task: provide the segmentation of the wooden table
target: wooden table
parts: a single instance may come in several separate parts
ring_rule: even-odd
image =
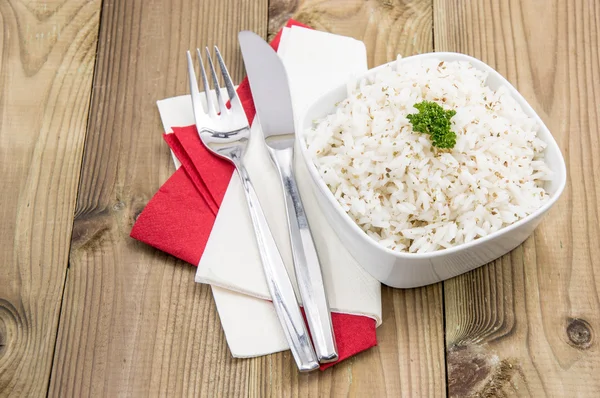
[[[340,395],[365,396],[600,396],[600,293],[600,0],[363,0],[172,0],[0,0],[0,162],[3,189],[0,194],[0,396],[272,396]],[[230,357],[209,287],[193,283],[194,268],[128,237],[135,218],[173,170],[167,146],[163,143],[156,100],[188,92],[184,50],[218,43],[237,82],[244,74],[236,33],[245,28],[269,38],[291,16],[318,29],[355,37],[366,42],[370,67],[404,55],[433,51],[457,51],[476,56],[499,70],[524,94],[551,130],[567,160],[568,184],[563,196],[529,240],[509,254],[470,273],[436,285],[410,290],[382,289],[384,323],[378,330],[378,346],[324,372],[298,375],[289,353],[236,361]]]

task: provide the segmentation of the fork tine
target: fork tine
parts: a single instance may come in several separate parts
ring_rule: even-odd
[[[230,99],[231,107],[232,111],[238,111],[243,109],[240,101],[235,90],[233,83],[223,59],[219,50],[217,46],[214,47],[218,62],[228,93]]]
[[[220,112],[223,114],[229,112],[227,108],[223,98],[221,94],[221,87],[218,81],[218,79],[208,47],[205,48],[207,57],[212,78],[213,84],[214,85]]]
[[[194,67],[193,62],[190,51],[187,51],[187,55],[188,69],[190,89],[190,94],[192,102],[192,109],[193,107],[195,118],[196,116],[196,110],[202,109],[202,105],[200,101],[200,95],[198,87],[198,84]]]
[[[209,86],[200,50],[197,48],[196,50],[199,61],[200,67],[201,77],[203,84],[206,100],[209,115],[212,117],[218,116],[217,115],[210,90],[210,86]]]

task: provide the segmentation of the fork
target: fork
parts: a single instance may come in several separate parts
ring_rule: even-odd
[[[312,371],[320,367],[288,274],[243,161],[250,137],[250,128],[240,101],[220,52],[215,45],[215,53],[229,99],[230,109],[226,105],[209,50],[206,47],[206,54],[213,84],[215,89],[218,111],[214,103],[200,50],[196,48],[208,111],[204,112],[191,53],[187,51],[188,70],[192,105],[196,126],[201,140],[209,150],[233,163],[240,177],[250,213],[267,283],[276,312],[298,368],[302,372]]]

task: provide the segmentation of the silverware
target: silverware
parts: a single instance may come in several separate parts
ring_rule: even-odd
[[[326,294],[319,260],[297,185],[293,171],[293,163],[295,136],[294,119],[287,75],[284,66],[276,53],[261,37],[250,31],[241,31],[238,36],[254,102],[269,153],[278,171],[283,187],[295,272],[305,311],[318,359],[323,363],[337,361],[338,355],[332,325],[330,310]]]
[[[208,47],[206,53],[218,104],[218,110],[215,106],[199,49],[196,50],[198,56],[207,105],[207,113],[203,110],[191,54],[187,52],[189,79],[193,111],[200,138],[209,150],[233,163],[241,179],[253,224],[267,283],[275,309],[299,370],[304,372],[317,369],[319,364],[290,280],[245,166],[243,159],[250,137],[250,129],[245,114],[219,50],[215,45],[215,52],[231,105],[230,110],[226,106],[226,102],[221,93],[221,89]]]

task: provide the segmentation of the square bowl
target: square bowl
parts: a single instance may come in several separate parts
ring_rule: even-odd
[[[486,84],[494,91],[504,85],[513,97],[520,105],[525,113],[536,121],[539,127],[537,136],[547,144],[544,154],[546,162],[552,172],[551,180],[545,182],[545,190],[550,196],[544,205],[528,216],[512,224],[481,238],[449,248],[427,253],[414,253],[400,252],[385,248],[365,233],[343,209],[322,179],[308,152],[304,135],[305,131],[313,126],[314,120],[323,118],[334,111],[336,103],[347,98],[347,85],[341,85],[321,96],[305,113],[300,124],[301,128],[297,133],[299,151],[309,172],[311,185],[323,214],[349,252],[366,271],[383,284],[398,288],[411,288],[439,282],[456,276],[493,261],[517,247],[531,235],[544,216],[556,202],[562,193],[566,184],[566,166],[559,147],[548,129],[534,110],[518,91],[502,76],[488,65],[477,59],[460,53],[438,52],[411,56],[373,68],[358,78],[371,77],[382,69],[393,64],[428,58],[434,58],[444,62],[466,61],[476,68],[488,73]]]

